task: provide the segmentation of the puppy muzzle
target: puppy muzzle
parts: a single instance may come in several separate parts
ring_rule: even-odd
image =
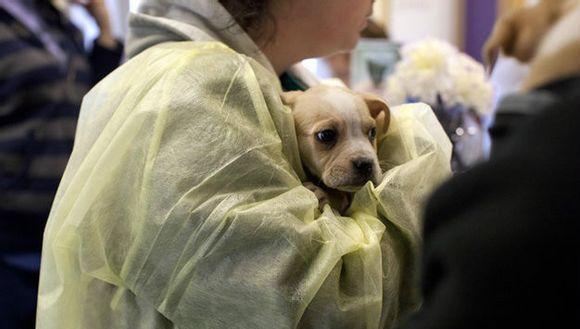
[[[348,169],[342,166],[333,166],[322,179],[325,185],[338,190],[346,192],[356,192],[365,185],[368,181],[372,181],[377,186],[380,182],[380,170],[378,164],[372,159],[363,158],[365,159],[358,158],[351,161]]]

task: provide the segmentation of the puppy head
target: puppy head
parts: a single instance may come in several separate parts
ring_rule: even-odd
[[[495,25],[491,35],[484,46],[483,55],[486,65],[491,72],[501,49],[506,56],[513,57],[524,63],[529,62],[535,55],[540,42],[547,32],[574,4],[578,0],[542,0],[538,5],[531,7],[523,8],[514,12],[509,15],[498,20]]]
[[[325,86],[315,86],[304,92],[289,92],[282,95],[283,102],[292,108],[302,160],[307,169],[328,187],[347,192],[352,192],[357,190],[370,180],[377,186],[383,176],[378,161],[376,149],[377,137],[385,133],[389,126],[390,113],[387,104],[376,97],[355,93],[345,88]]]

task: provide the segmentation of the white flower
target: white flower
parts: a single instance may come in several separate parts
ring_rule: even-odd
[[[488,115],[491,109],[492,95],[491,85],[487,80],[483,66],[446,42],[434,39],[428,39],[404,46],[401,50],[401,59],[397,64],[394,72],[388,79],[385,93],[388,100],[394,105],[405,103],[411,101],[420,101],[436,105],[438,95],[446,106],[458,105],[473,109],[481,115]]]
[[[464,54],[460,54],[453,59],[450,72],[453,83],[453,88],[450,94],[449,104],[454,105],[462,105],[473,108],[478,114],[483,115],[491,114],[493,93],[491,84],[487,81],[485,72],[482,65],[478,63],[470,57]]]

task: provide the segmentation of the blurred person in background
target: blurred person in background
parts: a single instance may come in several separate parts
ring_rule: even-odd
[[[495,26],[517,19],[518,23],[499,46],[507,55],[529,63],[529,70],[518,93],[504,98],[500,103],[492,133],[493,148],[489,161],[455,177],[438,190],[431,199],[425,213],[423,272],[422,276],[424,301],[421,310],[410,318],[400,329],[511,328],[580,328],[580,176],[577,171],[580,166],[580,64],[580,31],[577,27],[580,20],[580,3],[576,2],[576,8],[565,10],[563,16],[557,17],[546,11],[526,10],[498,22]],[[525,59],[513,44],[533,54]],[[540,5],[554,5],[554,0],[545,0]],[[526,40],[531,34],[540,36]]]
[[[39,272],[42,234],[58,184],[72,149],[76,123],[82,98],[90,88],[119,64],[122,56],[122,45],[112,36],[108,13],[103,1],[98,0],[77,2],[84,5],[99,27],[101,32],[90,54],[85,51],[81,34],[60,9],[64,9],[63,2],[55,3],[45,0],[0,0],[0,319],[2,328],[34,328],[37,287]]]

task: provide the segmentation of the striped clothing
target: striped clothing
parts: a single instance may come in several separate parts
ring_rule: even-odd
[[[56,190],[72,149],[77,118],[82,98],[94,83],[114,69],[120,63],[122,48],[109,50],[96,45],[89,56],[84,52],[81,34],[58,11],[44,1],[39,1],[39,13],[49,33],[67,56],[64,63],[46,49],[42,39],[11,13],[0,6],[0,255],[34,252],[40,252],[43,228]]]

